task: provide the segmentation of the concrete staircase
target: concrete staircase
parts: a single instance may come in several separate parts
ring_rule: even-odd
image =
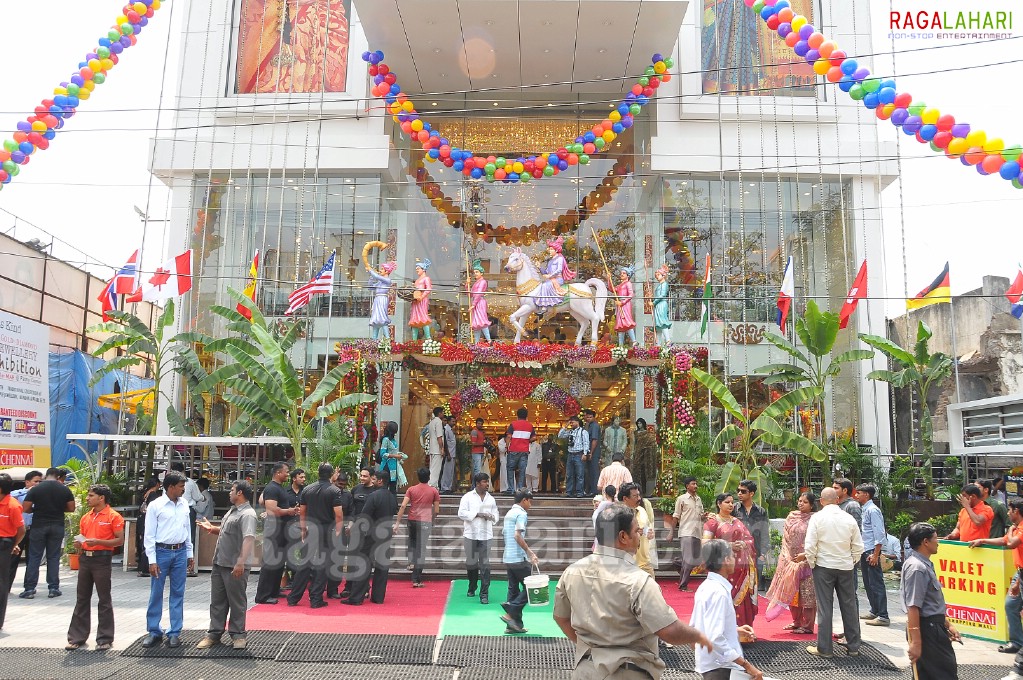
[[[590,499],[573,499],[550,495],[539,495],[533,499],[526,535],[527,543],[540,559],[540,568],[543,573],[556,576],[572,563],[591,553],[594,534],[591,518],[593,507]],[[425,573],[426,578],[447,579],[465,576],[463,537],[463,523],[457,516],[460,495],[442,496],[440,515],[435,521],[428,548]],[[503,519],[513,504],[512,496],[495,496],[501,516],[494,530],[495,535],[490,547],[491,568],[495,576],[503,574],[502,557],[504,548]],[[407,563],[407,525],[405,520],[393,540],[391,578],[406,578],[411,574],[404,567]],[[658,517],[657,532],[660,561],[667,569],[658,569],[658,576],[678,575],[671,568],[671,559],[676,551],[676,543],[666,544],[663,524]]]

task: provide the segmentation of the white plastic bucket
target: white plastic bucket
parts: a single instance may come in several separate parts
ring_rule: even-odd
[[[550,601],[550,597],[549,588],[550,580],[548,575],[540,574],[533,574],[524,578],[524,585],[527,591],[528,603],[531,606],[546,606]]]

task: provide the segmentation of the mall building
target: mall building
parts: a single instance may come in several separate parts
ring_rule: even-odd
[[[771,398],[755,369],[788,359],[763,339],[775,326],[776,300],[787,258],[793,257],[797,311],[810,299],[837,312],[863,259],[870,261],[869,295],[837,342],[836,353],[854,347],[857,332],[885,334],[881,191],[895,176],[894,149],[878,139],[874,114],[813,73],[739,0],[192,0],[180,37],[181,66],[174,117],[168,117],[154,148],[153,170],[173,191],[171,251],[194,247],[198,280],[183,307],[184,325],[217,334],[213,304],[232,305],[227,288],[244,289],[254,251],[260,251],[257,301],[266,316],[283,316],[289,293],[315,275],[333,250],[337,255],[334,295],[317,297],[304,311],[310,331],[300,346],[310,381],[337,359],[333,344],[344,338],[367,338],[371,293],[361,255],[367,242],[386,242],[387,250],[370,249],[370,262],[398,261],[393,277],[404,290],[414,281],[416,259],[429,258],[435,336],[468,342],[467,264],[478,258],[486,270],[494,340],[508,343],[514,335],[506,316],[517,307],[514,278],[502,266],[515,245],[539,261],[547,239],[562,235],[569,264],[582,280],[633,265],[640,340],[651,345],[654,270],[668,264],[672,342],[709,347],[709,356],[755,408]],[[671,76],[628,128],[587,164],[524,184],[473,180],[426,157],[393,120],[385,102],[373,95],[362,52],[380,50],[403,91],[454,146],[508,159],[559,149],[609,116],[658,53],[672,58]],[[890,450],[888,388],[863,378],[881,359],[847,367],[826,398],[829,430],[855,430],[858,442]],[[478,374],[478,367],[452,371],[422,366],[393,374],[393,398],[381,402],[378,418],[402,422],[402,449],[410,451],[428,410]],[[598,409],[601,419],[655,417],[642,374],[566,369],[551,379],[575,386],[581,403]],[[849,55],[871,55],[869,3],[791,0],[793,8],[827,31]],[[549,313],[527,325],[531,340],[572,343],[577,328],[567,314]],[[409,340],[409,295],[397,292],[392,315],[396,340]],[[480,414],[496,429],[507,423],[516,404],[504,403],[465,416],[464,429]],[[713,293],[709,331],[701,336],[700,305],[708,253]],[[543,408],[534,417],[543,428],[558,428],[564,416]],[[232,415],[223,403],[208,428],[218,435]],[[599,333],[615,342],[611,305]]]

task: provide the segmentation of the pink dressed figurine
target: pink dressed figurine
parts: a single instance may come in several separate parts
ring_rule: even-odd
[[[618,346],[624,345],[624,338],[627,333],[633,345],[637,344],[635,329],[636,325],[633,315],[632,306],[634,291],[631,279],[635,271],[634,267],[629,266],[619,268],[620,283],[615,287],[616,296],[615,327],[618,337]]]
[[[470,325],[472,330],[474,343],[479,343],[481,336],[491,343],[490,327],[491,323],[488,314],[488,306],[485,294],[488,289],[488,283],[484,276],[484,269],[480,260],[476,259],[472,265],[472,274],[474,279],[469,290],[470,296]]]
[[[415,267],[417,277],[414,284],[415,290],[413,294],[414,300],[411,304],[409,323],[414,341],[419,339],[419,330],[423,329],[426,340],[431,338],[430,326],[432,322],[429,316],[429,297],[432,290],[432,281],[426,273],[432,263],[429,259],[416,260]]]

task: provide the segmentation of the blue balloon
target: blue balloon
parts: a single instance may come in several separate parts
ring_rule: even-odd
[[[1016,161],[1009,161],[1002,165],[999,171],[999,174],[1003,179],[1008,180],[1016,179],[1019,175],[1021,170],[1020,164]]]
[[[55,138],[55,130],[51,129],[49,129],[42,133],[43,137],[49,140],[51,140]]]
[[[54,95],[54,101],[55,105],[60,107],[64,107],[68,105],[68,97],[65,95]]]
[[[840,67],[843,74],[851,76],[859,67],[857,61],[854,59],[846,58],[842,63]]]
[[[769,19],[775,12],[775,8],[773,7],[765,6],[760,13],[761,18],[765,21]]]
[[[775,5],[775,9],[780,12],[782,9],[790,7],[790,4],[788,0],[779,0]]]
[[[32,154],[36,148],[30,141],[20,142],[18,149],[27,156]]]
[[[897,93],[895,89],[890,87],[884,87],[877,92],[879,102],[882,104],[889,104],[894,103]]]
[[[612,131],[617,134],[621,134],[625,129],[623,125],[619,122],[615,122],[612,126]]]
[[[934,125],[927,124],[922,126],[919,131],[920,137],[926,141],[931,141],[938,132],[938,128]]]
[[[641,94],[636,97],[636,103],[641,106],[645,106],[649,102],[649,98],[646,96]]]
[[[519,174],[514,172],[508,173],[508,174],[506,178],[509,182],[514,183],[518,181],[519,181]]]
[[[864,106],[869,109],[875,109],[879,104],[878,96],[877,93],[867,93],[864,97],[863,102]]]
[[[455,171],[460,172],[464,169],[464,162],[461,160],[455,160],[452,166]]]
[[[595,134],[591,131],[587,131],[583,136],[584,143],[592,143],[595,139]]]
[[[397,83],[393,83],[390,88],[390,92],[395,95],[399,94],[401,92],[401,88],[399,84]]]
[[[630,115],[629,117],[624,117],[621,121],[623,128],[627,129],[632,127],[633,123],[633,119]]]
[[[889,78],[881,80],[880,84],[879,89],[888,88],[896,89],[896,84],[894,79]]]
[[[101,46],[106,47],[110,47],[111,43],[111,42],[108,38],[104,37],[104,38],[99,39],[98,44]]]
[[[844,92],[849,92],[855,83],[852,79],[850,75],[844,75],[838,83],[840,89]]]
[[[629,113],[629,104],[621,103],[618,107],[618,111],[620,115],[624,116]],[[591,141],[593,140],[588,140]]]
[[[471,171],[470,176],[474,179],[481,179],[483,176],[483,170],[475,166]]]
[[[439,158],[439,150],[435,148],[431,148],[428,152],[429,157],[433,159],[435,159]]]
[[[805,40],[801,40],[796,43],[793,49],[795,54],[800,57],[805,57],[808,52],[810,48],[808,44]]]
[[[368,51],[364,51],[361,56],[362,60],[368,63],[371,59],[371,53]]]

